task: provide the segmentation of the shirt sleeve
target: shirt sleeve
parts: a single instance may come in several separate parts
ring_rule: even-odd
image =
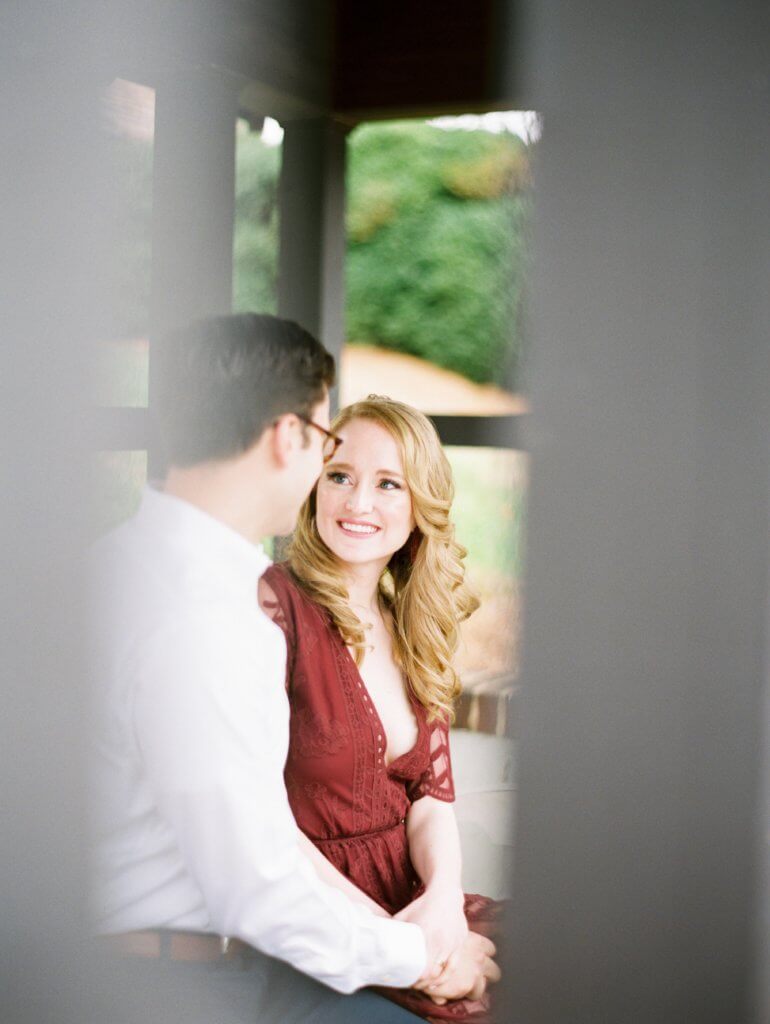
[[[451,763],[448,721],[443,718],[436,718],[429,726],[429,764],[421,777],[414,782],[407,792],[412,803],[424,796],[431,796],[446,802],[454,802],[455,796]]]
[[[377,917],[321,881],[299,847],[299,834],[288,803],[282,775],[288,746],[288,703],[284,688],[285,650],[282,634],[255,607],[239,615],[210,606],[159,630],[146,646],[134,689],[133,714],[135,737],[158,809],[172,830],[187,867],[202,892],[213,932],[241,939],[344,993],[373,983],[403,987],[413,984],[425,968],[425,942],[418,926]]]

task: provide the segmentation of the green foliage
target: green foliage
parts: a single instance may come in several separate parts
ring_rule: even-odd
[[[382,227],[391,222],[398,212],[393,189],[387,181],[363,181],[349,206],[347,218],[347,229],[348,239],[354,243],[366,242]]]
[[[468,565],[472,566],[476,578],[502,585],[503,580],[519,579],[522,573],[526,477],[517,469],[522,459],[521,453],[497,449],[458,447],[449,446],[444,450],[451,464],[455,485],[455,498],[452,509],[457,539],[468,550]]]
[[[233,307],[235,311],[276,312],[277,290],[278,214],[277,193],[280,164],[280,150],[276,147],[266,147],[257,133],[239,134],[236,155],[236,202],[234,252],[234,286]]]
[[[527,156],[520,150],[501,146],[495,151],[482,155],[479,159],[471,161],[460,161],[447,165],[442,176],[444,184],[448,191],[462,199],[485,199],[498,198],[524,188],[530,184],[529,163]]]
[[[480,382],[510,383],[519,350],[517,325],[522,279],[526,270],[525,233],[530,209],[528,152],[518,137],[485,132],[448,131],[414,121],[361,126],[350,139],[348,187],[347,334],[350,341],[387,347],[419,356]]]

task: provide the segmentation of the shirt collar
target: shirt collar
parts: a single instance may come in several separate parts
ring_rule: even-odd
[[[191,571],[202,569],[237,586],[243,584],[255,597],[257,580],[272,563],[261,544],[254,544],[224,523],[183,499],[165,493],[149,484],[144,490],[136,521],[140,528],[162,533],[173,545]]]

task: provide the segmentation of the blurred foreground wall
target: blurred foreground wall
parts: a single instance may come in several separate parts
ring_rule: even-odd
[[[0,475],[3,494],[0,521],[0,626],[3,686],[0,719],[0,940],[0,1018],[5,1022],[75,1021],[82,1008],[84,968],[79,955],[85,871],[82,840],[83,819],[81,758],[84,742],[81,588],[81,553],[88,526],[86,411],[87,346],[99,317],[101,255],[96,216],[99,205],[98,114],[92,68],[72,58],[78,51],[69,19],[35,17],[34,5],[8,3],[0,15],[0,136],[3,152],[0,170]]]
[[[768,1021],[766,944],[760,958],[756,927],[767,898],[767,823],[760,818],[764,691],[767,687],[770,419],[768,168],[770,116],[767,6],[748,3],[645,4],[528,2],[521,53],[527,66],[524,104],[544,113],[544,130],[536,176],[538,227],[530,375],[532,472],[511,943],[508,953],[508,1019],[524,1024],[672,1024]]]

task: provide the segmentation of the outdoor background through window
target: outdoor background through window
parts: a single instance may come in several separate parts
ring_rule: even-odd
[[[495,416],[525,414],[529,408],[521,378],[523,301],[530,256],[531,182],[532,152],[539,136],[539,118],[529,111],[441,118],[430,122],[406,121],[364,124],[352,132],[348,143],[346,306],[346,342],[341,361],[341,405],[374,391],[397,398],[435,415]],[[467,548],[467,575],[482,599],[481,608],[465,623],[458,663],[464,690],[457,723],[500,733],[510,728],[510,700],[518,673],[520,605],[528,463],[523,452],[469,446],[446,448],[457,483],[454,513],[458,540]]]

